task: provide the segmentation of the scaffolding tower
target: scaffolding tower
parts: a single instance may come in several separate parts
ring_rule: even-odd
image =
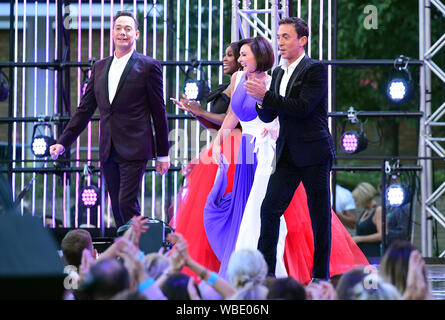
[[[439,143],[445,141],[445,136],[433,136],[433,127],[445,126],[445,100],[436,110],[431,104],[432,87],[431,80],[431,71],[445,84],[445,73],[432,59],[445,46],[445,33],[431,46],[431,7],[433,6],[442,13],[442,20],[445,16],[445,5],[439,0],[419,0],[419,59],[425,61],[420,70],[420,111],[423,111],[424,116],[420,124],[419,137],[419,163],[424,169],[421,178],[421,248],[423,256],[431,257],[433,255],[432,248],[432,219],[434,219],[445,229],[445,216],[436,206],[436,202],[445,192],[445,181],[435,190],[433,190],[433,161],[431,158],[433,153],[445,160],[445,150]],[[445,250],[438,256],[442,258],[445,254]]]

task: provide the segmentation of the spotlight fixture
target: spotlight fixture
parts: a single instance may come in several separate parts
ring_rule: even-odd
[[[387,186],[385,196],[387,205],[390,207],[399,207],[411,201],[410,198],[412,194],[412,186],[409,175],[405,172],[399,172],[400,164],[398,159],[397,162],[392,166],[385,164],[385,172],[389,175],[389,179],[387,181]]]
[[[348,118],[353,124],[358,123],[360,124],[360,132],[354,130],[344,131],[346,123],[346,120],[343,124],[343,127],[341,139],[341,146],[343,151],[349,154],[359,153],[367,148],[368,140],[363,128],[363,123],[358,120],[355,110],[351,107],[348,111]]]
[[[355,131],[346,131],[342,136],[341,141],[341,145],[344,151],[351,154],[357,153],[366,149],[367,145],[367,140],[366,135],[363,131],[359,132]]]
[[[50,156],[50,152],[49,150],[50,146],[56,143],[56,141],[53,137],[52,132],[52,128],[51,124],[45,123],[38,123],[34,125],[32,137],[31,148],[33,153],[36,157],[41,158]],[[50,133],[48,135],[40,131],[36,131],[41,127],[48,127]]]
[[[198,101],[206,99],[210,91],[208,87],[207,82],[204,80],[187,79],[184,86],[184,92],[188,100],[196,100]]]
[[[195,100],[199,101],[202,100],[207,99],[208,95],[210,91],[208,84],[206,80],[196,80],[189,76],[190,70],[194,69],[199,70],[202,74],[202,79],[206,79],[205,72],[201,69],[198,61],[192,60],[192,67],[185,72],[186,78],[184,86],[184,93],[189,100]]]
[[[93,167],[89,167],[85,164],[81,179],[80,188],[80,203],[83,207],[92,209],[97,207],[100,203],[101,195],[101,191],[99,187],[92,185],[87,186],[85,181],[85,177],[93,174]]]
[[[87,208],[91,208],[96,207],[99,202],[100,198],[100,192],[99,188],[93,185],[81,188],[81,201],[83,206]]]
[[[398,184],[392,184],[387,188],[386,195],[386,200],[389,206],[394,207],[398,207],[402,205],[405,201],[406,195],[406,191],[404,187],[402,185]]]
[[[407,98],[411,96],[413,90],[412,87],[412,78],[408,68],[408,63],[410,58],[403,56],[399,56],[394,62],[394,69],[391,73],[389,79],[387,83],[386,90],[387,95],[390,100],[397,103],[407,100]]]

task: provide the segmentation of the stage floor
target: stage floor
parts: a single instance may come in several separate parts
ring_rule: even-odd
[[[426,265],[427,276],[432,290],[434,300],[445,300],[445,262],[441,261],[434,261],[430,262],[426,259],[427,264]],[[433,259],[436,260],[445,260],[445,259]]]

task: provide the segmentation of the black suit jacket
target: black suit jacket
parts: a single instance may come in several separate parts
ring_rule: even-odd
[[[328,128],[327,107],[327,69],[320,61],[311,59],[306,54],[294,71],[288,83],[285,97],[280,96],[279,89],[284,70],[279,66],[273,72],[270,88],[263,99],[262,108],[257,107],[257,111],[261,120],[265,122],[272,122],[278,115],[280,124],[280,130],[276,150],[276,162],[277,164],[283,152],[285,144],[287,145],[294,163],[298,166],[306,166],[320,164],[335,157],[335,147]]]
[[[120,156],[126,160],[148,160],[160,156],[168,156],[169,146],[167,120],[163,95],[163,83],[160,63],[156,60],[138,53],[134,51],[127,64],[120,79],[115,96],[111,104],[109,103],[108,74],[113,56],[97,61],[93,66],[92,72],[84,95],[75,113],[64,130],[58,142],[67,148],[71,145],[86,126],[97,107],[99,107],[100,117],[100,127],[99,156],[101,161],[106,161],[109,157],[112,144]],[[156,139],[154,138],[151,120],[153,120],[156,135]]]

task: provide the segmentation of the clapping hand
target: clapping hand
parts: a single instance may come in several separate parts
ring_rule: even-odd
[[[255,78],[247,80],[244,84],[244,86],[248,94],[256,99],[258,103],[262,104],[263,99],[267,91],[266,85],[265,83],[266,77],[262,77],[264,78],[258,78],[260,79]]]
[[[167,236],[167,240],[173,244],[175,245],[175,251],[179,253],[182,257],[182,258],[186,260],[189,259],[189,255],[187,249],[188,246],[186,241],[185,240],[182,235],[174,232],[172,232]]]
[[[132,242],[137,248],[139,248],[139,244],[140,236],[144,233],[149,229],[149,226],[145,224],[147,223],[149,219],[145,217],[141,216],[134,216],[132,220],[131,227],[124,233],[123,238],[125,238]]]
[[[261,136],[264,137],[268,134],[270,135],[273,140],[277,140],[279,133],[279,128],[269,128],[265,127],[265,129],[264,127],[261,133]]]

